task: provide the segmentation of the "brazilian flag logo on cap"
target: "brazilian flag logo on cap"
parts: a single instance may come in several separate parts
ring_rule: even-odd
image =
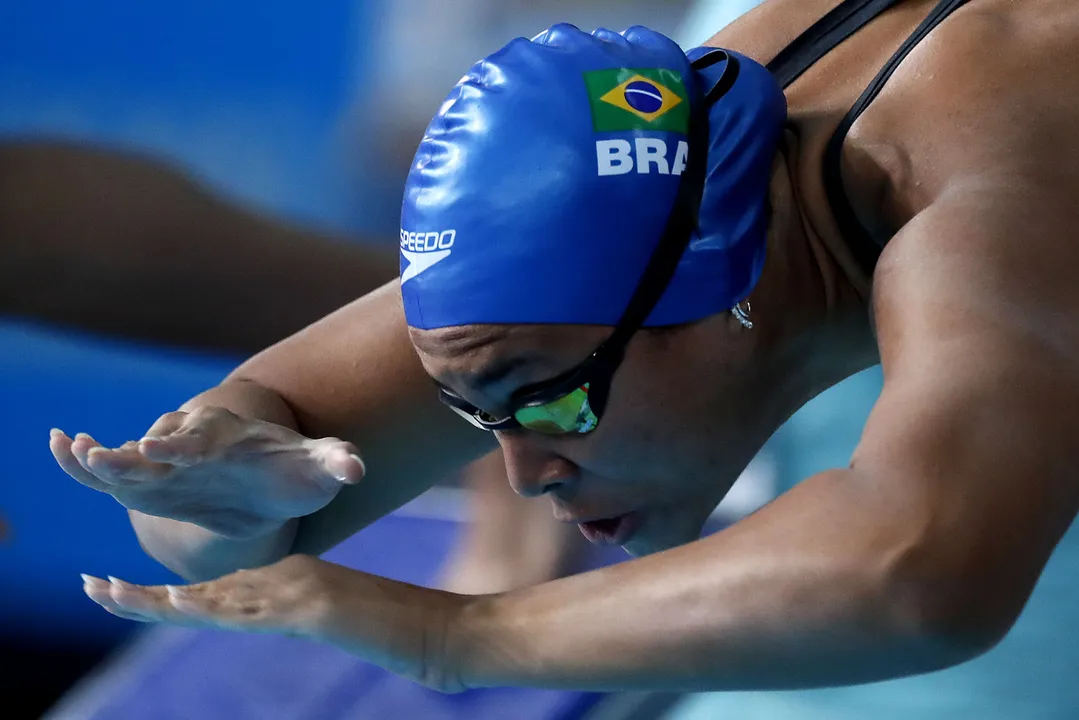
[[[669,131],[688,134],[689,101],[687,92],[681,76],[678,72],[666,69],[637,69],[617,68],[584,73],[591,107],[594,129],[598,132],[611,132],[641,130]]]

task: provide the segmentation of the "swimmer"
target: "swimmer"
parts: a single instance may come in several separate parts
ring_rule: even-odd
[[[402,203],[402,282],[370,294],[248,361],[223,383],[160,418],[143,438],[114,449],[56,431],[50,448],[71,477],[124,503],[146,551],[194,583],[168,589],[86,578],[85,592],[110,612],[136,620],[298,635],[326,642],[442,691],[500,685],[601,690],[709,690],[806,688],[861,683],[942,669],[987,652],[1010,630],[1079,505],[1079,374],[1079,247],[1072,240],[1079,186],[1079,85],[1079,9],[1069,0],[1017,3],[1006,0],[769,0],[687,57],[672,41],[644,29],[587,34],[565,25],[511,44],[474,67],[444,103],[418,150]],[[498,442],[512,487],[524,496],[548,496],[559,519],[578,524],[592,541],[620,544],[639,559],[518,591],[471,597],[394,582],[321,561],[317,556]],[[815,475],[729,528],[700,540],[703,521],[756,451],[787,416],[823,389],[879,360],[886,383],[850,465]]]

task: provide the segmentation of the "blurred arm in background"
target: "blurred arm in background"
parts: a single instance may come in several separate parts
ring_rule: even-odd
[[[169,166],[142,156],[67,144],[40,142],[0,143],[0,314],[15,315],[143,340],[243,353],[254,352],[272,344],[395,277],[399,271],[396,245],[377,247],[299,227],[232,205]]]

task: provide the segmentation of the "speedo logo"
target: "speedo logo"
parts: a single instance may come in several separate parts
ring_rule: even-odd
[[[409,264],[402,274],[401,279],[402,284],[410,280],[448,257],[452,251],[456,236],[456,231],[452,229],[428,232],[409,232],[402,228],[400,232],[400,241],[401,255]]]
[[[635,137],[632,145],[627,139],[596,140],[597,172],[599,176],[623,175],[635,171],[640,174],[649,174],[653,172],[663,175],[681,175],[686,168],[688,155],[688,143],[684,140],[678,140],[671,158],[670,146],[664,139],[648,137]]]

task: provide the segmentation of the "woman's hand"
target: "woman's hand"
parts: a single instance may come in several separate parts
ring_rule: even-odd
[[[205,407],[189,412],[171,412],[161,417],[141,440],[128,442],[115,449],[104,448],[88,435],[80,434],[73,439],[56,429],[50,435],[50,449],[62,469],[76,481],[112,496],[126,508],[148,515],[191,523],[228,538],[242,540],[269,534],[293,519],[317,512],[335,498],[343,486],[360,482],[366,469],[354,445],[334,438],[311,440],[284,426],[242,417],[222,408]]]
[[[274,564],[254,570],[243,570],[209,582],[185,586],[137,586],[111,577],[109,581],[84,575],[84,592],[113,615],[141,622],[165,622],[188,626],[296,636],[338,645],[367,661],[444,693],[465,690],[451,654],[462,613],[470,598],[389,580],[302,555],[292,555]]]

